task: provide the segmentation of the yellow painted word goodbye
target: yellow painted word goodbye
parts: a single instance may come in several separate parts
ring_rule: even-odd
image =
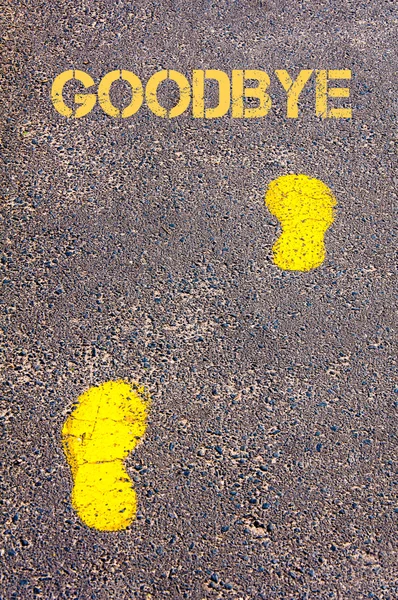
[[[268,92],[271,84],[270,77],[266,71],[254,69],[233,69],[230,76],[222,70],[210,69],[208,70],[193,70],[191,83],[183,73],[173,70],[162,70],[155,73],[148,79],[145,89],[139,77],[133,72],[126,70],[115,70],[106,74],[98,84],[97,92],[87,92],[75,94],[74,101],[77,106],[72,108],[65,103],[63,96],[64,87],[70,80],[76,80],[87,90],[95,86],[95,82],[89,74],[80,70],[67,70],[56,77],[52,85],[51,98],[55,109],[65,117],[80,118],[90,113],[98,101],[99,105],[106,114],[112,117],[127,118],[137,114],[145,99],[148,107],[156,116],[164,118],[172,118],[180,116],[191,107],[192,117],[209,119],[222,117],[230,111],[233,118],[258,118],[265,117],[271,109],[272,101]],[[300,94],[313,75],[315,79],[315,114],[322,118],[351,118],[353,109],[346,107],[331,107],[331,99],[342,98],[349,98],[349,88],[329,85],[331,80],[351,80],[351,73],[350,69],[316,70],[300,70],[300,74],[294,80],[286,70],[275,70],[275,75],[286,93],[286,114],[288,118],[297,118],[299,113],[298,105]],[[124,80],[131,87],[131,100],[128,106],[122,109],[115,106],[111,99],[112,84],[118,80]],[[177,105],[170,109],[165,108],[158,99],[159,86],[171,81],[177,85],[179,92]],[[213,107],[205,107],[205,80],[214,80],[218,85],[218,98],[217,105]],[[256,106],[246,106],[245,99],[256,99]]]

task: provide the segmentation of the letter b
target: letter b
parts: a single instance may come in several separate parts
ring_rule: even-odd
[[[254,118],[263,117],[267,115],[271,107],[272,103],[270,96],[265,92],[270,84],[270,79],[268,75],[265,71],[248,69],[250,70],[232,70],[232,117],[239,118]],[[244,106],[244,98],[257,98],[259,102],[258,106],[254,108]],[[252,79],[258,81],[258,87],[245,87],[245,79]]]

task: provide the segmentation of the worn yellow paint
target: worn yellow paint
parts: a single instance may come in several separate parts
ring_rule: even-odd
[[[90,527],[103,531],[113,531],[125,529],[135,518],[137,507],[136,493],[124,465],[124,460],[135,447],[145,432],[150,398],[144,387],[118,379],[118,381],[110,381],[89,389],[78,398],[77,406],[65,422],[62,431],[63,447],[72,472],[74,483],[72,494],[72,504],[82,521]]]
[[[272,101],[269,91],[271,80],[268,73],[260,69],[233,69],[230,75],[218,69],[193,69],[192,74],[192,87],[186,76],[173,69],[163,69],[153,74],[149,79],[144,89],[141,79],[132,71],[116,69],[104,75],[98,85],[97,93],[80,93],[74,95],[74,103],[80,105],[74,110],[65,104],[63,93],[65,85],[72,80],[76,80],[87,89],[96,85],[90,74],[80,70],[70,69],[58,75],[54,80],[51,90],[51,97],[54,107],[59,114],[69,118],[80,118],[90,113],[98,101],[101,108],[108,116],[127,118],[136,114],[141,107],[145,97],[148,108],[156,115],[163,118],[173,118],[182,115],[192,103],[192,117],[211,119],[223,117],[231,109],[231,118],[263,118],[270,112]],[[329,87],[329,82],[337,80],[351,80],[352,74],[351,69],[331,69],[301,70],[294,80],[286,69],[275,69],[275,75],[287,94],[287,117],[296,119],[299,115],[299,98],[314,72],[315,78],[315,114],[321,118],[352,119],[352,109],[348,107],[330,107],[331,99],[350,98],[350,91],[349,87]],[[120,79],[126,81],[130,85],[131,99],[130,104],[122,110],[114,106],[111,100],[111,88],[113,83]],[[168,80],[174,81],[179,89],[179,98],[177,104],[169,110],[160,103],[158,95],[159,87]],[[215,80],[218,85],[218,101],[216,106],[206,108],[206,80]],[[246,106],[246,99],[256,99],[256,105]],[[257,84],[253,86],[251,81],[256,80]]]
[[[332,70],[316,70],[316,86],[315,105],[316,115],[323,119],[328,118],[343,118],[348,119],[352,118],[352,108],[328,108],[328,98],[349,98],[350,94],[349,88],[328,88],[328,84],[329,80],[343,79],[350,80],[352,76],[351,70],[347,69],[336,69]]]
[[[172,118],[179,116],[188,108],[191,100],[191,87],[186,77],[178,71],[172,70],[162,70],[155,73],[148,81],[146,87],[146,100],[149,108],[157,116],[165,118],[165,117]],[[165,80],[169,79],[175,82],[179,88],[180,97],[176,106],[169,110],[168,110],[160,105],[157,94],[158,92],[158,88],[162,82],[167,81]]]
[[[115,70],[108,73],[102,78],[98,87],[98,101],[103,111],[110,116],[126,118],[135,114],[140,108],[144,99],[144,90],[140,79],[132,72],[125,70]],[[110,93],[112,84],[119,80],[125,80],[131,87],[132,98],[130,104],[125,108],[122,111],[111,103]]]
[[[195,118],[219,118],[225,115],[228,111],[230,107],[230,81],[228,75],[224,72],[219,70],[212,69],[208,70],[193,70],[192,97],[192,116]],[[205,80],[209,79],[217,81],[219,97],[217,106],[210,108],[205,108]]]
[[[282,228],[282,233],[273,247],[273,260],[278,267],[284,270],[308,271],[321,265],[325,258],[325,246],[324,241],[325,233],[334,220],[333,208],[336,204],[336,200],[328,187],[320,180],[301,174],[282,176],[272,181],[268,188],[265,199],[266,204],[271,213],[279,220]]]
[[[76,104],[80,104],[81,105],[74,111],[65,104],[63,97],[63,91],[66,83],[74,79],[82,83],[85,88],[88,88],[93,86],[95,82],[90,75],[80,70],[67,70],[56,77],[52,85],[51,94],[52,101],[55,108],[61,115],[68,117],[80,118],[86,115],[92,110],[96,103],[96,94],[75,94],[74,100]]]
[[[272,104],[271,97],[266,92],[270,84],[270,79],[268,74],[264,71],[256,69],[248,69],[244,70],[232,70],[232,117],[239,118],[254,118],[265,117],[271,108]],[[258,100],[258,106],[254,107],[245,107],[244,98],[254,98]],[[259,84],[254,87],[245,87],[245,80],[256,80]]]
[[[287,94],[287,118],[297,118],[299,113],[298,104],[300,95],[312,74],[313,70],[301,70],[295,81],[293,81],[286,70],[276,70],[275,73]]]

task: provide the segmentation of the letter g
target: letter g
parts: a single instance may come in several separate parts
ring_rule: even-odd
[[[78,118],[85,116],[92,110],[96,103],[97,98],[95,94],[75,94],[74,103],[82,105],[76,108],[75,112],[64,103],[63,96],[63,88],[68,81],[75,79],[82,83],[86,89],[94,85],[95,83],[91,76],[84,72],[79,70],[69,70],[62,73],[56,77],[52,85],[51,93],[51,97],[54,107],[59,114],[71,118],[71,117]]]

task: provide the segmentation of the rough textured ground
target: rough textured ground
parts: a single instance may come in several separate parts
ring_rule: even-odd
[[[185,2],[38,1],[6,2],[3,16],[5,52],[2,88],[4,188],[1,210],[3,287],[2,292],[3,363],[1,394],[1,598],[90,599],[311,599],[398,598],[396,542],[397,499],[394,475],[397,397],[394,334],[396,275],[396,167],[393,142],[397,13],[393,2],[343,0],[316,2],[255,1]],[[193,120],[188,113],[174,120],[161,120],[143,107],[137,116],[121,121],[105,116],[98,106],[87,118],[73,121],[58,116],[49,99],[51,82],[57,73],[73,67],[87,70],[96,80],[114,68],[129,68],[145,80],[159,68],[175,68],[190,76],[192,68],[261,68],[265,69],[352,68],[352,121],[319,120],[314,113],[313,84],[303,96],[300,119],[286,121],[283,88],[272,79],[273,110],[261,120]],[[72,478],[62,450],[61,427],[75,400],[88,386],[119,378],[138,379],[149,388],[153,401],[146,437],[127,463],[138,497],[138,518],[127,531],[108,534],[87,529],[70,505]],[[272,263],[270,251],[280,230],[264,206],[264,193],[270,180],[292,171],[322,179],[338,200],[335,222],[326,235],[327,259],[319,269],[303,274],[282,272]]]

